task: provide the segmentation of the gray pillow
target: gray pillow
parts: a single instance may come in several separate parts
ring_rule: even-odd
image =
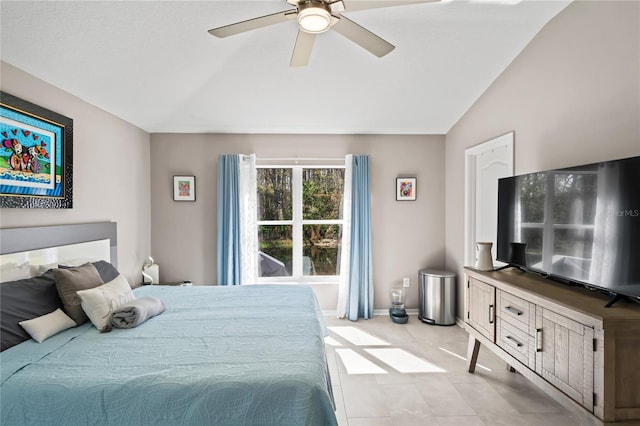
[[[81,301],[76,291],[89,289],[97,287],[104,283],[95,266],[90,263],[88,263],[78,267],[59,269],[54,269],[53,272],[56,282],[56,287],[60,298],[63,304],[63,308],[66,314],[74,320],[78,325],[82,324],[89,319],[83,310],[81,305]]]
[[[92,263],[96,268],[102,279],[104,283],[108,283],[116,278],[120,275],[119,271],[110,263],[105,261],[97,261]]]
[[[63,307],[56,289],[56,283],[52,272],[48,272],[38,277],[0,284],[0,322],[1,326],[0,333],[1,341],[0,352],[29,339],[30,335],[17,323],[42,316]]]
[[[120,273],[111,263],[102,260],[100,261],[91,262],[96,268],[104,283],[107,283],[117,278]],[[57,266],[62,269],[67,269],[73,266],[59,265]]]

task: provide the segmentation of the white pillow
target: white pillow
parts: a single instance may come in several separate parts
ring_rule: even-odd
[[[51,269],[55,269],[58,268],[58,264],[59,263],[55,262],[53,263],[37,265],[34,265],[34,269],[35,267],[36,269],[34,276],[39,276],[45,273]]]
[[[136,299],[129,284],[121,273],[113,280],[107,283],[91,289],[77,291],[77,295],[80,299],[83,310],[96,328],[101,331],[105,331],[108,327],[113,310],[124,304]]]
[[[48,338],[62,331],[76,326],[76,323],[59,308],[48,314],[29,320],[23,321],[18,323],[31,337],[39,343],[41,343]]]
[[[33,276],[32,271],[31,265],[27,262],[20,265],[14,262],[9,262],[11,263],[3,264],[0,268],[0,282],[7,282],[30,278]]]
[[[76,267],[81,266],[87,263],[92,263],[96,261],[98,259],[86,258],[75,258],[77,259],[73,259],[57,262],[60,264],[57,266],[72,267]]]

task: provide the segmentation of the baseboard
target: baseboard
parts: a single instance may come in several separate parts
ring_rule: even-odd
[[[387,309],[374,309],[373,314],[375,316],[388,316],[389,314],[389,310]],[[335,310],[322,310],[322,314],[325,316],[330,316],[337,317],[337,311]],[[418,309],[407,309],[406,311],[408,315],[418,315],[419,311]]]
[[[374,309],[373,316],[385,316],[389,315],[389,311],[386,309]],[[337,317],[337,310],[322,310],[323,317],[324,316]],[[407,309],[407,315],[419,315],[419,309]],[[464,322],[461,318],[456,318],[456,323],[459,327],[464,328]]]
[[[389,314],[389,310],[387,309],[374,309],[373,314],[375,316],[388,316]],[[418,309],[406,309],[407,314],[410,315],[418,315],[419,311]]]

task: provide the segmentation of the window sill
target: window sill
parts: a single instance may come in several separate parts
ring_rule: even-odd
[[[294,279],[281,279],[275,280],[259,279],[258,284],[277,284],[288,285],[292,284],[315,285],[339,285],[339,281],[334,279],[328,280],[316,280]]]

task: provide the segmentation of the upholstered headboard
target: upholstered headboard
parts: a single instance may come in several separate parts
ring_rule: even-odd
[[[21,254],[43,249],[69,247],[82,243],[96,242],[97,243],[79,246],[81,251],[88,251],[83,255],[89,258],[93,258],[97,255],[89,251],[96,249],[102,253],[106,249],[108,256],[107,260],[117,268],[117,224],[113,222],[97,222],[95,223],[87,223],[63,225],[0,229],[0,256],[4,259],[10,259]],[[77,248],[71,253],[77,252]],[[62,254],[66,250],[60,250]],[[49,256],[55,256],[55,252]],[[67,260],[65,259],[53,259],[57,260]]]

